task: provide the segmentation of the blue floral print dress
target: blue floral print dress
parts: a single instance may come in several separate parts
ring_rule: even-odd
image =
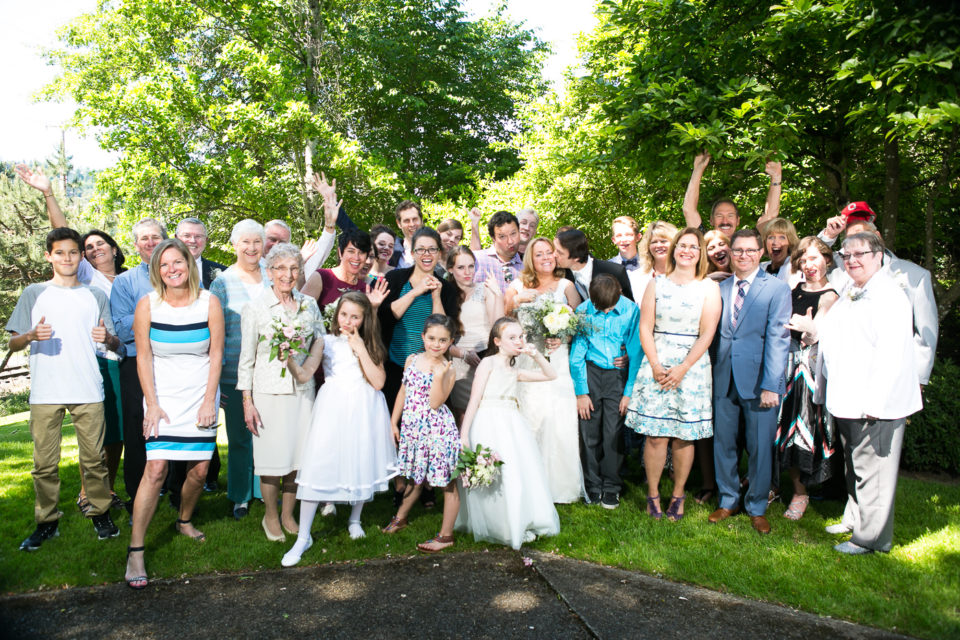
[[[444,487],[449,483],[461,449],[460,435],[451,411],[445,404],[436,410],[430,409],[429,396],[434,374],[421,372],[416,366],[418,354],[404,371],[403,382],[406,392],[401,420],[398,459],[399,473],[419,484],[426,482],[435,487]]]

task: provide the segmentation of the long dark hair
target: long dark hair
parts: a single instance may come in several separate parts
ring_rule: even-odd
[[[338,298],[331,323],[330,332],[335,336],[340,335],[340,327],[338,321],[338,315],[342,305],[346,301],[356,304],[362,309],[363,319],[358,332],[373,363],[379,365],[383,362],[386,353],[380,336],[380,332],[377,321],[377,317],[369,300],[364,292],[354,291],[348,291]]]
[[[115,240],[107,233],[98,229],[92,229],[82,236],[80,245],[80,249],[85,257],[85,245],[88,238],[95,235],[100,237],[110,246],[117,251],[114,257],[114,266],[116,274],[124,273],[127,270],[123,266],[125,262],[125,256],[123,251]]]
[[[491,356],[499,353],[499,347],[495,342],[495,338],[500,339],[502,336],[503,327],[509,324],[514,324],[521,325],[517,319],[510,316],[504,316],[495,321],[490,331],[487,350],[485,352],[485,356]],[[514,355],[509,362],[512,367],[515,364],[516,358]]]

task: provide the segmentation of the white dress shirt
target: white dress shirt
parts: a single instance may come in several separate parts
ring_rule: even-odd
[[[732,288],[730,295],[729,303],[732,317],[732,311],[735,307],[735,303],[739,287],[739,280],[746,280],[746,284],[744,288],[744,299],[746,297],[752,284],[760,270],[759,267],[743,278],[739,278],[734,272],[733,279],[734,286]]]
[[[852,280],[829,311],[816,317],[826,384],[826,407],[834,417],[858,420],[870,417],[886,420],[895,420],[911,415],[922,408],[920,385],[916,366],[911,306],[900,287],[885,270],[880,270],[861,288],[854,287]]]
[[[580,270],[571,270],[574,277],[575,284],[578,285],[578,291],[585,300],[589,299],[589,287],[592,279],[593,263],[593,258],[589,255],[585,264]]]

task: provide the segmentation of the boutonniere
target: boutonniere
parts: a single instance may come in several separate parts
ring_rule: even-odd
[[[848,299],[854,302],[863,298],[865,294],[865,289],[858,287],[852,287],[847,293]]]
[[[901,270],[891,271],[891,275],[894,281],[899,285],[901,289],[906,290],[909,284],[909,279],[907,275],[904,271]]]

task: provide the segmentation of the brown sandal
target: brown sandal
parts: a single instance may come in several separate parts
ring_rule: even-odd
[[[431,554],[438,553],[454,545],[455,543],[455,539],[453,535],[449,536],[443,536],[438,534],[438,535],[431,539],[417,545],[417,549],[421,552]],[[434,549],[426,546],[432,543],[436,543],[446,545],[438,549]]]
[[[387,526],[386,526],[381,529],[382,533],[389,534],[397,533],[408,526],[408,520],[405,518],[402,519],[396,516],[391,519]]]

